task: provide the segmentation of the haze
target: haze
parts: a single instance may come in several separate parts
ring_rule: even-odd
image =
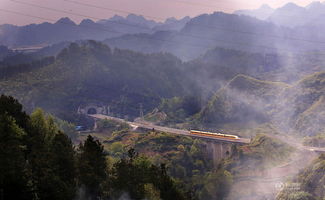
[[[109,18],[117,14],[123,16],[127,15],[126,11],[141,15],[147,16],[146,19],[152,17],[153,20],[160,21],[170,17],[181,18],[185,16],[196,16],[203,13],[211,13],[217,11],[232,12],[239,9],[251,9],[259,7],[263,4],[267,4],[274,8],[279,7],[289,2],[293,2],[301,6],[305,6],[314,1],[310,0],[298,0],[294,1],[280,0],[252,0],[248,1],[230,0],[163,0],[69,0],[75,2],[69,2],[65,0],[0,0],[0,24],[7,24],[24,25],[34,23],[40,23],[46,21],[53,22],[62,17],[68,17],[78,23],[84,18],[90,18],[96,21],[96,19],[104,19]],[[86,6],[84,4],[89,4],[118,10],[120,11],[112,11]],[[38,7],[24,4],[24,2],[31,4],[38,5]],[[40,8],[41,6],[54,9],[54,10]],[[75,13],[74,14],[64,13],[65,12]],[[88,16],[90,17],[83,17],[79,15]]]

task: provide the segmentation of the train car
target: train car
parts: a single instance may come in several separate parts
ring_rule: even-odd
[[[238,136],[234,135],[225,134],[219,133],[205,132],[203,131],[191,130],[190,133],[196,135],[197,135],[212,137],[224,139],[237,140],[241,139]]]

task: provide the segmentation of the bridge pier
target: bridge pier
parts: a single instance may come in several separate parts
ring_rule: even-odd
[[[232,145],[234,144],[225,142],[217,141],[208,141],[207,144],[207,151],[213,161],[213,164],[216,169],[218,165],[222,159],[226,158],[231,155],[232,147]],[[237,145],[236,143],[235,145]]]

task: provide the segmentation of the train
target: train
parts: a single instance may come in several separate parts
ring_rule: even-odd
[[[239,137],[235,135],[231,135],[227,134],[217,133],[207,132],[194,130],[190,130],[190,133],[194,135],[198,135],[212,137],[224,139],[237,140],[241,139]]]

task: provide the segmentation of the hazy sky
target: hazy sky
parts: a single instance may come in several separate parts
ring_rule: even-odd
[[[246,9],[257,8],[263,4],[267,4],[274,8],[279,7],[289,2],[293,2],[299,5],[304,6],[314,1],[311,0],[294,0],[290,1],[284,0],[0,0],[0,24],[11,23],[9,24],[23,25],[33,23],[39,23],[45,21],[53,22],[62,17],[66,16],[78,22],[84,18],[90,18],[94,20],[108,18],[116,14],[124,16],[129,12],[144,15],[154,20],[159,21],[168,17],[173,17],[180,18],[186,16],[196,16],[203,13],[211,13],[215,11],[233,12],[234,10],[241,9]],[[114,9],[115,11],[97,8],[97,7]]]

